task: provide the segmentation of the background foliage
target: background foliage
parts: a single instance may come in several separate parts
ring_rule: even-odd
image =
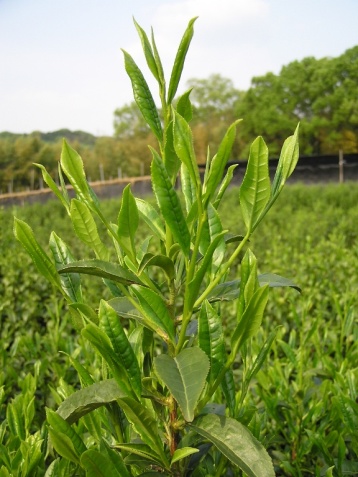
[[[238,139],[233,149],[232,159],[247,157],[248,145],[260,134],[264,136],[273,157],[277,156],[284,139],[295,129],[297,121],[301,121],[300,150],[301,155],[320,154],[336,154],[340,148],[346,153],[358,152],[358,46],[348,50],[338,57],[317,59],[310,57],[285,65],[279,74],[268,73],[263,76],[253,78],[248,92],[235,89],[233,81],[217,73],[205,79],[192,78],[186,86],[193,89],[191,96],[195,109],[194,120],[192,124],[198,161],[205,163],[208,145],[215,151],[224,133],[224,125],[230,123],[239,117],[245,118],[239,128]],[[61,146],[60,141],[64,136],[84,158],[86,171],[91,180],[99,180],[102,173],[106,179],[118,177],[119,170],[122,175],[139,175],[148,173],[151,156],[147,145],[154,145],[155,141],[134,102],[114,110],[114,137],[96,137],[84,132],[63,130],[45,134],[38,132],[27,135],[0,133],[0,192],[7,192],[12,181],[17,190],[28,187],[39,188],[40,173],[31,166],[34,162],[43,164],[52,176],[56,175]]]

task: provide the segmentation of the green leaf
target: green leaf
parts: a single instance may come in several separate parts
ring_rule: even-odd
[[[128,420],[133,426],[135,430],[140,436],[144,443],[146,444],[159,456],[164,467],[169,468],[169,463],[165,454],[162,441],[158,429],[158,422],[149,412],[144,406],[133,399],[129,397],[125,398],[118,399],[118,403],[123,410]]]
[[[200,348],[206,353],[210,360],[210,381],[213,382],[226,362],[226,356],[223,331],[221,319],[212,306],[206,301],[202,305],[199,315],[198,322],[198,343]]]
[[[64,241],[53,231],[50,236],[49,245],[53,255],[55,261],[55,265],[57,270],[63,266],[75,261],[68,247]],[[62,288],[66,294],[71,300],[73,302],[82,302],[82,294],[81,289],[80,274],[69,274],[62,274],[60,278]]]
[[[170,105],[175,96],[183,69],[186,55],[190,45],[191,40],[193,36],[194,31],[193,26],[197,16],[189,21],[186,31],[185,31],[178,49],[172,70],[169,85],[168,91],[167,104]]]
[[[61,157],[60,162],[62,169],[66,175],[74,189],[78,197],[82,200],[86,202],[93,202],[93,198],[88,184],[86,178],[84,170],[83,162],[80,156],[73,148],[69,146],[65,139],[63,142]]]
[[[187,219],[188,224],[196,218],[198,213],[198,208],[196,198],[196,187],[194,182],[190,175],[187,167],[182,162],[181,167],[180,176],[181,182],[181,186],[184,197],[186,208],[188,214]]]
[[[158,154],[151,148],[153,156],[152,168],[152,183],[154,192],[159,206],[163,216],[171,231],[175,240],[179,243],[185,255],[189,255],[190,243],[190,236],[179,199],[176,192],[171,183],[164,165]]]
[[[211,263],[213,255],[221,239],[225,235],[226,231],[223,231],[214,238],[206,252],[199,269],[196,272],[194,277],[187,286],[186,291],[186,300],[187,306],[191,309],[195,302],[198,297],[199,291],[205,275]]]
[[[255,334],[261,325],[264,311],[265,310],[268,298],[268,286],[266,285],[261,287],[254,293],[243,314],[231,338],[231,349],[232,347],[231,356],[234,358],[243,343]]]
[[[118,359],[122,362],[124,368],[127,373],[128,379],[131,384],[134,391],[139,398],[141,394],[141,374],[136,356],[135,355],[122,326],[119,318],[116,312],[108,303],[101,299],[99,312],[100,324],[104,329],[112,344],[113,349],[116,354]]]
[[[286,139],[282,148],[279,160],[274,179],[272,185],[272,197],[275,201],[284,186],[286,181],[290,176],[294,170],[298,161],[299,157],[299,147],[298,140],[299,128],[299,124],[295,131],[294,135]]]
[[[166,170],[170,179],[172,184],[174,185],[180,168],[181,163],[176,153],[174,146],[173,125],[173,121],[170,121],[166,128],[165,132],[164,143],[164,151],[163,158]]]
[[[114,465],[109,456],[102,453],[93,449],[89,449],[81,455],[81,465],[86,471],[86,477],[123,477],[116,469]]]
[[[204,184],[205,192],[203,200],[204,200],[204,207],[210,201],[218,186],[222,179],[225,169],[226,164],[230,157],[236,134],[236,127],[238,123],[242,121],[241,119],[234,122],[228,129],[220,145],[217,153],[211,162],[209,171],[207,179]]]
[[[124,395],[131,395],[136,398],[128,379],[127,373],[123,366],[121,361],[117,357],[111,346],[111,343],[108,337],[102,329],[92,323],[88,323],[81,331],[82,336],[88,340],[104,359],[112,372],[119,388],[122,389]]]
[[[240,203],[244,221],[248,233],[252,233],[256,225],[270,198],[271,189],[268,165],[268,150],[266,145],[262,138],[258,137],[253,143],[250,149],[250,154],[244,178],[240,188]]]
[[[147,64],[149,68],[156,80],[160,83],[160,79],[158,71],[158,67],[153,52],[152,47],[147,36],[145,32],[136,21],[133,17],[133,20],[136,28],[142,44],[142,48],[146,59]]]
[[[66,420],[62,418],[59,414],[47,408],[46,410],[47,421],[50,427],[50,432],[52,427],[52,433],[51,437],[55,437],[57,443],[61,443],[61,436],[57,433],[60,433],[68,438],[72,444],[73,448],[77,457],[87,450],[86,446],[81,438]],[[63,455],[55,444],[54,442],[53,442],[56,449],[60,455]],[[69,457],[63,456],[67,458]]]
[[[191,447],[182,447],[184,448],[177,449],[174,453],[172,457],[171,464],[171,466],[176,462],[185,458],[195,453],[199,452],[199,449],[198,449]]]
[[[75,422],[83,416],[92,411],[111,402],[115,401],[119,398],[125,396],[122,389],[120,389],[115,379],[108,379],[91,385],[77,391],[64,400],[58,408],[57,413],[60,416],[70,424]]]
[[[143,257],[138,269],[138,274],[141,274],[143,270],[147,267],[152,266],[157,266],[161,268],[165,273],[169,281],[173,280],[175,276],[175,270],[173,261],[168,257],[164,255],[158,254],[160,255],[155,255],[151,253],[146,253]]]
[[[6,417],[9,428],[13,436],[17,436],[23,442],[26,438],[26,432],[24,415],[23,402],[22,396],[18,395],[7,405],[6,410]]]
[[[192,132],[189,125],[181,115],[177,111],[173,110],[174,119],[173,122],[174,147],[177,155],[183,164],[186,166],[196,190],[199,190],[201,186],[200,177],[194,149]]]
[[[32,259],[38,270],[50,283],[56,287],[61,287],[60,280],[55,266],[46,253],[37,241],[31,228],[29,225],[15,217],[14,222],[14,234],[17,240],[20,242]]]
[[[154,462],[156,464],[162,464],[162,461],[159,455],[152,451],[150,447],[144,444],[131,443],[125,444],[116,444],[114,447],[123,450],[127,454],[134,454],[145,458],[146,460]]]
[[[61,202],[69,214],[69,207],[70,203],[68,197],[69,196],[64,196],[59,189],[57,185],[53,180],[49,174],[44,166],[40,164],[34,163],[34,165],[41,169],[42,175],[44,181],[54,193]]]
[[[139,221],[139,215],[135,199],[131,193],[130,184],[128,184],[124,189],[122,195],[122,199],[120,211],[118,217],[118,238],[121,246],[131,257],[135,257],[136,254],[135,249],[135,234],[137,230]]]
[[[187,123],[191,121],[193,114],[193,110],[192,105],[190,100],[190,96],[192,89],[191,87],[190,89],[183,94],[178,100],[176,108],[178,113],[184,118]]]
[[[234,171],[238,166],[236,163],[235,165],[231,165],[228,169],[226,174],[219,188],[219,190],[216,197],[214,203],[213,201],[213,205],[216,209],[218,208],[223,197],[226,191],[232,180]]]
[[[216,286],[210,294],[209,296],[209,300],[211,303],[217,301],[229,301],[237,299],[239,296],[241,279],[231,281],[222,283]],[[258,279],[260,286],[267,284],[271,287],[288,287],[301,291],[300,287],[297,286],[294,282],[289,279],[280,276],[275,274],[267,273],[266,274],[258,275]]]
[[[154,34],[153,28],[151,28],[151,36],[152,48],[154,59],[155,60],[158,73],[159,80],[160,86],[160,91],[163,92],[163,98],[165,95],[165,81],[163,68],[162,64],[156,44]]]
[[[193,421],[196,406],[201,393],[204,387],[206,378],[209,371],[209,360],[204,351],[197,347],[183,349],[175,358],[163,354],[154,358],[154,362],[155,372],[168,388],[176,400],[183,414],[185,420],[189,422]]]
[[[301,288],[297,285],[291,280],[289,279],[276,274],[270,273],[266,273],[258,276],[258,279],[261,286],[265,284],[267,284],[271,287],[289,287],[301,292]]]
[[[142,284],[138,277],[130,271],[115,263],[96,259],[92,259],[90,260],[84,260],[73,262],[65,266],[58,270],[59,274],[66,273],[77,273],[91,275],[114,281],[123,284],[123,285]]]
[[[48,430],[51,442],[57,453],[66,459],[77,464],[81,463],[80,462],[80,455],[76,451],[73,443],[70,437],[63,433],[55,429],[50,428]]]
[[[155,234],[159,238],[165,242],[165,228],[164,223],[162,219],[154,207],[145,200],[136,198],[135,201],[140,215]]]
[[[247,428],[237,421],[229,417],[214,415],[216,414],[210,414],[197,418],[191,426],[191,428],[206,439],[213,443],[219,451],[229,459],[232,463],[236,465],[249,477],[274,477],[275,475],[271,459],[262,445],[251,433]]]
[[[163,137],[161,122],[152,95],[141,71],[136,64],[131,56],[126,51],[122,50],[124,55],[126,71],[131,80],[134,98],[145,120],[157,138],[160,143]]]
[[[131,287],[139,301],[144,313],[145,317],[150,329],[157,332],[166,342],[169,338],[173,343],[175,339],[175,332],[173,320],[169,312],[165,303],[157,293],[147,288],[141,286],[135,285]]]
[[[102,242],[98,234],[97,227],[90,210],[85,203],[76,199],[72,199],[70,209],[70,215],[76,235],[87,245],[93,249],[98,259],[106,260],[108,257],[108,251]]]

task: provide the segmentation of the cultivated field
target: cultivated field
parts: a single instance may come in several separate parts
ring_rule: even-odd
[[[261,344],[274,332],[276,337],[266,363],[258,373],[244,402],[240,419],[267,448],[274,462],[276,474],[285,476],[358,475],[358,344],[357,307],[358,285],[358,184],[352,183],[341,185],[313,186],[293,185],[287,187],[250,242],[250,247],[258,258],[259,273],[272,272],[291,279],[303,290],[301,294],[290,288],[272,288],[262,327],[248,347],[247,361],[254,360]],[[0,319],[1,339],[0,362],[0,476],[43,476],[57,456],[48,443],[48,431],[45,424],[45,407],[55,409],[84,379],[79,366],[83,363],[94,379],[100,375],[101,360],[74,329],[69,313],[63,301],[37,271],[26,253],[15,240],[12,233],[14,215],[30,224],[39,242],[46,248],[49,235],[52,229],[69,244],[75,257],[92,258],[79,241],[74,241],[72,227],[64,209],[55,201],[46,204],[0,210]],[[238,206],[238,190],[234,188],[228,194],[224,212],[225,225],[240,235],[244,229]],[[81,418],[76,428],[88,446],[100,439],[98,410]],[[103,292],[99,278],[84,279],[86,299],[96,305]],[[119,200],[107,201],[105,211],[114,222]],[[250,361],[237,366],[235,380],[245,382],[245,370],[250,368]],[[234,319],[230,303],[223,305],[222,318],[228,322]],[[68,466],[68,475],[86,475],[78,468]],[[233,278],[239,275],[234,266],[230,272]],[[47,471],[47,476],[56,475]]]

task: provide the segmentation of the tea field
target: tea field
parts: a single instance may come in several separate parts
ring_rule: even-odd
[[[243,403],[240,419],[265,446],[272,458],[277,476],[337,476],[358,475],[358,327],[357,323],[358,287],[358,184],[348,183],[343,185],[288,186],[267,218],[255,232],[249,246],[257,257],[260,273],[271,272],[291,279],[302,289],[301,294],[290,288],[272,288],[262,328],[247,347],[245,358],[237,357],[236,379],[242,384],[260,346],[270,337],[273,343],[266,362],[257,374]],[[0,324],[1,338],[0,363],[0,477],[55,476],[54,470],[58,457],[49,443],[45,408],[56,409],[63,399],[79,388],[83,375],[78,363],[84,363],[94,377],[100,377],[102,362],[76,332],[64,302],[38,272],[13,235],[13,215],[30,223],[39,242],[46,248],[52,229],[69,244],[75,257],[85,258],[87,252],[82,244],[75,240],[71,225],[62,206],[55,201],[46,204],[0,210]],[[238,190],[234,188],[229,193],[223,211],[226,225],[239,234],[244,229],[238,206]],[[86,436],[88,446],[99,438],[96,416],[91,413],[81,419],[76,430]],[[96,305],[105,291],[98,279],[86,278],[85,286],[86,299]],[[230,304],[223,303],[222,316],[229,330],[234,317]],[[105,214],[114,221],[119,201],[107,201]],[[81,469],[69,470],[61,475],[81,475]],[[234,266],[230,272],[233,278],[239,275]]]

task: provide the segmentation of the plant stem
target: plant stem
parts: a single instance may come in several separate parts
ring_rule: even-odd
[[[220,271],[216,276],[216,277],[209,285],[202,294],[197,300],[194,305],[194,308],[199,307],[203,301],[207,298],[211,291],[218,285],[229,269],[234,261],[237,257],[250,237],[250,234],[247,233],[234,252],[225,265],[224,264]]]

